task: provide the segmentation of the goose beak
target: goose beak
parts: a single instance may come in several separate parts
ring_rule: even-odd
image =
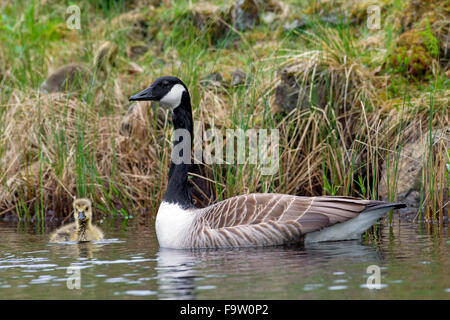
[[[148,88],[130,97],[129,96],[129,101],[144,101],[153,100],[157,100],[157,99],[152,93],[152,87],[148,87]]]
[[[82,212],[79,212],[78,216],[78,220],[83,221],[86,217],[84,213],[84,211],[80,211]]]

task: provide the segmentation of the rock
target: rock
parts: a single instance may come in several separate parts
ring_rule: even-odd
[[[217,6],[213,4],[206,2],[200,2],[189,9],[189,13],[192,18],[195,27],[201,30],[207,28],[207,35],[213,43],[214,43],[225,35],[228,28],[227,24],[231,20],[227,11],[222,10]]]
[[[407,208],[401,209],[400,213],[403,214],[417,213],[420,208],[420,194],[421,188],[422,172],[424,161],[424,156],[429,144],[429,133],[424,136],[416,139],[405,144],[399,155],[395,154],[390,154],[385,160],[382,167],[381,177],[378,189],[378,193],[382,200],[387,200],[395,194],[397,201],[404,202],[409,206]],[[433,148],[443,143],[450,148],[450,126],[439,130],[435,130],[432,135]],[[434,154],[440,150],[432,150]]]
[[[287,114],[298,107],[302,109],[307,108],[309,104],[307,96],[302,93],[302,89],[294,74],[290,72],[288,68],[286,68],[281,71],[281,83],[276,87],[275,92],[275,103],[279,108],[282,113]]]
[[[420,208],[420,200],[421,202],[420,192],[416,190],[411,190],[410,192],[402,196],[400,201],[405,204],[408,207],[400,209],[400,212],[401,216],[415,216],[419,210]]]
[[[289,9],[288,5],[281,1],[271,0],[259,0],[259,4],[265,12],[269,12],[274,13],[278,15],[282,15],[282,16],[286,15],[289,10]]]
[[[394,176],[398,177],[396,184],[396,192],[400,197],[404,197],[412,190],[420,190],[420,181],[421,179],[420,174],[422,167],[421,165],[425,146],[425,139],[419,139],[406,144],[401,151],[397,162],[395,154],[390,155],[385,161],[382,168],[382,177],[378,190],[379,194],[383,199],[387,199],[390,192],[392,192],[392,186],[388,184],[393,184]]]
[[[288,113],[295,108],[306,109],[313,107],[324,109],[331,106],[335,112],[340,115],[346,113],[349,109],[351,104],[350,101],[355,101],[363,96],[372,96],[374,90],[372,86],[366,86],[367,79],[365,75],[372,71],[367,69],[361,64],[355,62],[355,67],[349,69],[337,67],[333,59],[329,59],[328,55],[320,50],[311,50],[295,56],[295,59],[290,59],[290,64],[283,68],[277,75],[281,78],[275,86],[275,103],[283,112]],[[348,79],[352,79],[349,84]]]
[[[254,0],[237,0],[232,11],[232,18],[233,26],[237,29],[243,31],[250,29],[253,29],[255,25],[259,23],[259,10],[257,2]]]
[[[261,15],[261,20],[266,24],[271,24],[276,21],[285,21],[289,14],[289,6],[283,2],[279,1],[271,0],[257,0],[258,2],[259,11],[263,12]]]
[[[390,59],[390,63],[398,72],[417,78],[422,77],[431,72],[433,67],[433,58],[423,41],[423,38],[420,30],[412,29],[405,32],[399,37],[391,54]]]
[[[124,13],[113,19],[111,22],[112,27],[115,32],[122,30],[126,31],[126,36],[130,39],[137,42],[145,40],[151,37],[151,33],[149,29],[149,24],[148,22],[150,18],[144,11],[140,10],[135,10]]]
[[[404,41],[400,46],[400,52],[393,53],[411,57],[411,54],[422,56],[418,63],[420,73],[425,65],[426,71],[430,71],[432,63],[422,60],[429,60],[429,57],[424,56],[423,51],[427,51],[432,58],[438,60],[444,71],[448,69],[450,64],[449,60],[450,24],[448,17],[449,7],[445,1],[432,0],[424,1],[413,0],[408,2],[404,9],[399,11],[393,25],[404,33],[399,37],[404,37]],[[416,71],[418,68],[413,68],[410,73]],[[419,40],[425,41],[425,44],[420,44]],[[418,60],[414,58],[410,60]]]
[[[289,85],[285,83],[281,83],[276,87],[275,92],[275,104],[280,108],[283,113],[288,114],[297,107],[298,97],[298,92],[299,92],[298,88]]]

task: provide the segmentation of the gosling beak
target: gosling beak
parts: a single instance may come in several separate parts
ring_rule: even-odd
[[[129,101],[144,101],[153,100],[157,100],[157,96],[156,98],[152,93],[152,88],[151,86],[146,89],[130,97],[129,96]]]
[[[86,217],[84,211],[82,211],[78,213],[78,220],[83,221]]]

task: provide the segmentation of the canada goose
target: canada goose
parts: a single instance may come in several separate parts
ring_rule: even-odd
[[[103,232],[99,228],[91,224],[92,216],[92,206],[90,200],[81,198],[82,199],[77,199],[73,202],[75,222],[71,223],[56,230],[50,237],[50,242],[76,241],[81,242],[85,242],[95,240],[99,240],[103,239]]]
[[[91,71],[89,69],[86,65],[78,63],[70,63],[62,66],[53,72],[44,82],[41,87],[43,93],[48,93],[77,90],[82,87],[82,84],[88,82],[92,75]]]
[[[172,156],[170,167],[168,186],[158,210],[155,224],[158,241],[161,247],[174,248],[206,248],[280,245],[304,241],[309,242],[344,240],[357,238],[387,212],[392,209],[404,207],[404,204],[360,199],[349,197],[335,197],[327,196],[307,197],[278,194],[251,194],[236,196],[204,208],[198,209],[193,206],[188,180],[189,163],[175,163]],[[182,156],[182,149],[190,150],[193,143],[193,123],[190,97],[187,87],[180,79],[170,76],[164,76],[156,80],[151,86],[137,94],[130,97],[129,101],[138,101],[155,100],[170,106],[172,111],[172,121],[175,129],[184,129],[190,133],[190,141],[173,141]],[[188,148],[178,148],[181,142]]]
[[[107,66],[108,64],[113,65],[118,52],[118,48],[116,44],[106,41],[98,48],[95,54],[92,67],[82,63],[72,63],[64,65],[60,67],[52,73],[49,76],[43,83],[41,87],[43,93],[48,93],[68,91],[77,91],[92,79],[93,74],[90,69],[94,69],[98,78],[105,78],[108,71]]]

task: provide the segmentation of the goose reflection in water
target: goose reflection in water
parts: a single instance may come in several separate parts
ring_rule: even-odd
[[[263,281],[267,279],[260,279],[260,274],[277,274],[280,280],[289,283],[290,279],[307,279],[317,274],[318,270],[335,265],[344,264],[347,260],[353,263],[360,263],[366,265],[380,263],[383,259],[382,253],[372,246],[362,245],[360,241],[333,242],[310,244],[306,246],[289,246],[246,248],[212,249],[183,250],[160,248],[157,261],[158,299],[195,299],[199,291],[203,289],[202,280],[208,278],[210,284],[212,278],[223,278],[225,281],[215,281],[217,286],[209,286],[209,289],[220,290],[222,285],[226,287],[226,278],[239,276],[243,282],[252,281]],[[210,269],[214,269],[214,274],[209,273]],[[366,271],[362,267],[361,274]]]
[[[158,254],[157,271],[158,297],[161,299],[195,299],[195,266],[196,268],[195,255],[190,251],[161,248]]]

